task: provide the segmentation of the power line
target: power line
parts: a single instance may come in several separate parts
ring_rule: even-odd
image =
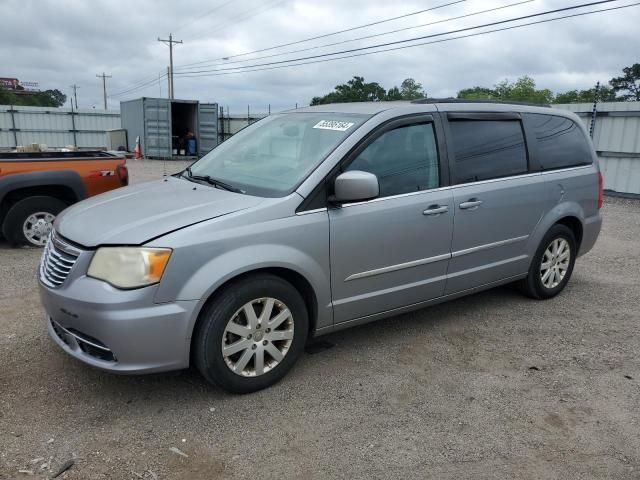
[[[147,88],[147,87],[156,83],[160,81],[163,77],[168,77],[168,73],[164,72],[159,75],[159,77],[153,77],[152,79],[145,82],[137,86],[129,88],[125,90],[109,95],[110,98],[121,96],[139,90]]]
[[[180,25],[173,30],[177,32],[186,26],[199,21],[217,11],[234,2],[236,0],[229,0],[199,15],[195,18],[184,23]]]
[[[264,71],[305,65],[321,63],[343,59],[358,57],[415,47],[447,42],[449,41],[473,37],[504,31],[512,30],[523,27],[547,23],[559,20],[624,9],[640,5],[640,2],[620,6],[561,16],[549,19],[542,20],[506,27],[463,35],[410,45],[406,45],[384,49],[372,52],[366,52],[325,59],[319,60],[281,65],[264,68],[256,68],[249,70],[240,70],[231,72],[227,72],[208,74],[184,74],[185,77],[215,76],[228,75],[240,73]]]
[[[401,44],[447,35],[458,33],[475,29],[489,27],[550,14],[573,10],[586,7],[609,3],[620,0],[601,0],[599,1],[586,3],[569,7],[560,8],[513,18],[511,19],[497,21],[475,26],[469,27],[433,34],[416,37],[408,39],[389,42],[328,53],[277,61],[251,65],[209,70],[194,71],[186,73],[178,73],[176,74],[186,76],[192,74],[217,72],[275,65],[299,61],[309,60],[348,53]]]
[[[104,109],[107,110],[107,103],[106,82],[106,78],[112,78],[112,76],[110,75],[106,75],[103,71],[102,75],[96,74],[96,77],[101,78],[102,78],[103,84],[103,91],[104,105]]]
[[[389,35],[403,31],[430,26],[437,24],[444,23],[465,18],[491,12],[509,8],[532,2],[536,0],[525,0],[497,7],[448,18],[419,25],[406,27],[376,34],[369,35],[336,42],[278,53],[257,57],[245,60],[239,60],[208,65],[203,65],[203,67],[210,67],[223,66],[268,58],[271,58],[296,53],[324,48],[366,39]],[[184,73],[188,73],[190,69],[186,68]]]
[[[183,44],[182,40],[173,40],[171,32],[168,39],[162,39],[158,36],[158,41],[164,43],[169,46],[169,57],[170,61],[169,72],[169,98],[172,99],[174,98],[174,92],[173,69],[173,44]]]
[[[148,88],[149,86],[161,81],[162,76],[167,76],[169,83],[169,93],[172,90],[173,76],[166,73],[163,73],[161,77],[152,77],[140,80],[130,85],[123,90],[117,92],[113,94],[108,97],[115,97],[125,95],[135,91]],[[287,0],[279,0],[275,3],[267,6],[261,10],[253,13],[245,18],[246,19],[263,12]],[[198,19],[208,15],[222,8],[232,2],[234,0],[231,0],[214,8],[207,12],[201,15]],[[251,12],[252,9],[249,9],[232,18],[232,19]],[[177,28],[180,29],[192,22],[186,22]],[[173,72],[173,68],[169,68],[169,72]],[[172,98],[171,93],[170,93],[168,98]],[[234,24],[233,22],[224,27]],[[170,50],[170,58],[172,52]]]
[[[207,29],[206,32],[210,34],[212,33],[216,33],[229,27],[233,25],[249,19],[272,8],[278,5],[283,3],[289,0],[268,0],[266,5],[262,5],[262,8],[258,7],[258,9],[252,8],[244,11],[235,16],[233,16],[229,19],[223,24],[221,24],[217,27],[214,26],[212,29]],[[202,30],[194,35],[202,34],[203,30]],[[269,5],[269,1],[274,2]],[[235,22],[232,20],[237,20]]]
[[[138,90],[144,89],[161,81],[161,79],[168,76],[167,72],[163,72],[157,77],[153,77],[152,79],[134,87],[129,88],[110,95],[109,94],[109,98],[117,97],[131,93]]]
[[[158,78],[155,76],[151,77],[148,77],[132,83],[122,90],[110,95],[108,95],[108,97],[112,97],[117,96],[126,91],[137,88],[139,85],[143,85],[150,81],[154,81]]]
[[[208,60],[186,64],[178,65],[177,68],[182,68],[190,66],[213,62],[214,61],[231,59],[256,53],[260,53],[273,50],[279,48],[290,46],[344,33],[381,24],[431,11],[467,1],[468,0],[457,0],[447,3],[405,14],[398,16],[380,20],[373,22],[357,26],[300,40],[252,51],[234,55]]]

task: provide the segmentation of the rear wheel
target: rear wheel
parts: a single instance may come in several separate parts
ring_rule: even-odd
[[[236,393],[248,393],[265,388],[279,381],[291,368],[303,350],[308,330],[308,317],[304,301],[296,289],[286,281],[273,275],[261,274],[241,280],[229,286],[217,295],[203,311],[195,334],[194,353],[195,364],[206,379],[229,391]]]
[[[577,247],[574,234],[566,225],[556,224],[546,233],[534,257],[527,277],[520,282],[520,289],[527,295],[536,299],[546,299],[554,297],[563,290],[570,278],[574,267],[577,251]]]
[[[56,216],[68,206],[57,198],[46,196],[35,196],[33,197],[28,197],[17,202],[10,208],[5,217],[2,227],[2,232],[6,240],[15,245],[26,244],[39,247],[44,245],[53,227],[53,222]]]

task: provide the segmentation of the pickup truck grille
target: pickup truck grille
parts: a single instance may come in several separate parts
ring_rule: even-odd
[[[72,269],[80,253],[80,251],[67,244],[58,237],[57,237],[53,231],[44,248],[40,268],[40,279],[46,285],[52,288],[60,287],[64,283]]]

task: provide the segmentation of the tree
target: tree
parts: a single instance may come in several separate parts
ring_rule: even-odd
[[[422,98],[426,97],[426,93],[423,88],[421,83],[416,82],[413,78],[407,78],[401,83],[400,92],[403,100],[413,100]]]
[[[627,101],[640,101],[640,62],[628,67],[623,68],[623,76],[611,79],[609,83],[616,93],[623,93],[620,98]]]
[[[315,105],[333,103],[361,102],[372,101],[381,101],[386,99],[386,92],[384,88],[380,86],[377,82],[365,83],[364,78],[359,76],[355,76],[345,84],[337,85],[333,91],[328,94],[321,97],[314,97],[311,102],[311,105]]]
[[[531,77],[524,76],[511,83],[507,79],[495,85],[493,89],[482,87],[476,87],[459,91],[457,98],[476,99],[482,99],[543,104],[547,104],[553,102],[553,93],[548,89],[537,90],[535,82]]]
[[[536,83],[532,78],[525,75],[512,83],[505,80],[495,86],[498,96],[500,100],[525,102],[530,103],[547,104],[553,102],[553,93],[548,89],[536,90]]]
[[[402,100],[412,100],[425,97],[426,95],[421,84],[417,82],[412,78],[408,78],[404,80],[399,87],[395,86],[386,91],[379,83],[375,82],[366,83],[363,77],[355,76],[345,84],[335,86],[334,91],[321,97],[313,97],[310,105],[316,105],[330,103],[363,102],[369,101]]]
[[[470,88],[464,89],[459,91],[456,98],[463,99],[480,99],[497,100],[497,93],[495,90],[484,87],[477,86]]]
[[[0,85],[0,105],[10,105],[15,103],[15,95]]]
[[[403,100],[403,96],[400,90],[397,86],[393,86],[395,87],[390,88],[387,93],[386,96],[386,100],[390,101],[394,101]]]
[[[0,86],[0,104],[14,105],[19,106],[32,106],[55,107],[61,107],[66,101],[67,97],[60,90],[56,89],[19,95]]]
[[[67,99],[67,96],[57,89],[50,89],[38,93],[36,96],[42,104],[42,106],[60,107],[64,105]]]
[[[555,96],[554,103],[558,104],[579,103],[592,103],[594,100],[595,88],[584,90],[573,90],[562,93],[559,93]],[[598,102],[608,102],[617,101],[614,89],[606,86],[600,86],[598,93]]]
[[[422,85],[414,80],[413,78],[406,78],[401,84],[400,89],[396,86],[389,89],[386,95],[386,100],[392,101],[397,100],[414,100],[426,97],[426,93],[423,89]]]

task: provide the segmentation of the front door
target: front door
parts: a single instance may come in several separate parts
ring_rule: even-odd
[[[453,202],[451,190],[440,189],[439,160],[434,124],[429,117],[413,117],[387,126],[372,137],[345,162],[341,171],[358,170],[374,173],[379,179],[380,196],[374,200],[344,205],[329,209],[330,228],[331,282],[335,324],[431,299],[442,295],[445,287],[452,232]]]
[[[451,156],[452,188],[454,199],[454,229],[446,292],[448,294],[506,279],[526,272],[528,268],[527,244],[530,236],[541,218],[547,200],[544,181],[541,175],[529,173],[527,150],[521,122],[518,114],[459,114],[449,114],[448,127],[448,143]]]

